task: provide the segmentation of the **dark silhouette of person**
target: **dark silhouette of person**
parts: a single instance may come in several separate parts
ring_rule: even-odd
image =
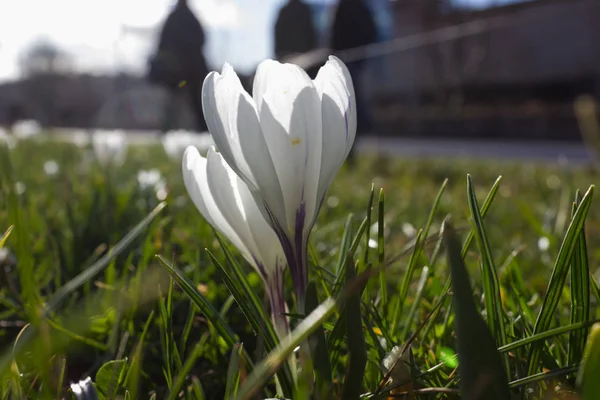
[[[203,52],[205,41],[205,35],[204,30],[200,22],[189,7],[187,0],[178,0],[174,8],[168,16],[162,28],[156,56],[150,62],[149,81],[165,86],[174,95],[178,95],[181,91],[186,91],[193,112],[195,116],[197,129],[204,132],[207,128],[202,110],[201,91],[203,81],[208,73],[208,69]],[[167,111],[167,118],[166,125],[171,125],[173,121],[168,121],[174,110],[170,107]]]
[[[336,10],[331,35],[331,46],[334,52],[338,52],[375,43],[378,36],[375,22],[372,11],[366,3],[362,0],[340,0]],[[353,80],[357,107],[357,135],[362,135],[368,132],[372,129],[372,123],[369,111],[362,94],[361,81],[364,69],[365,61],[363,58],[358,60],[346,62],[348,69]],[[353,162],[354,151],[354,147],[349,156],[350,161]]]
[[[279,11],[274,30],[275,55],[278,60],[283,61],[290,55],[305,53],[315,49],[317,46],[317,36],[310,7],[303,0],[289,0]]]

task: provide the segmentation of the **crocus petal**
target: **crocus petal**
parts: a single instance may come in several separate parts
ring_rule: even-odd
[[[255,191],[263,188],[269,203],[273,204],[273,212],[279,217],[283,218],[285,212],[282,192],[267,144],[259,122],[255,104],[251,97],[243,88],[239,79],[230,65],[226,64],[223,68],[222,74],[213,72],[208,75],[203,84],[203,108],[209,130],[217,147],[231,168]]]
[[[298,210],[303,206],[306,215],[313,216],[316,205],[317,187],[321,161],[321,141],[322,131],[320,102],[316,88],[306,73],[299,67],[289,64],[283,64],[269,60],[260,64],[257,70],[255,81],[257,85],[254,92],[254,97],[257,105],[261,127],[270,153],[283,195],[285,207],[285,230],[290,233],[296,231]]]
[[[250,263],[254,264],[253,257],[236,232],[230,225],[223,215],[215,200],[208,183],[207,170],[207,160],[199,154],[198,150],[194,147],[190,145],[185,151],[182,162],[182,167],[184,183],[190,197],[196,207],[207,221],[212,226],[234,244],[234,245]]]
[[[261,214],[249,189],[226,162],[220,153],[216,152],[211,145],[206,158],[201,157],[197,149],[191,146],[186,151],[183,158],[183,175],[186,188],[196,207],[212,226],[228,238],[263,278],[269,296],[275,330],[281,338],[289,334],[289,326],[286,314],[287,309],[284,296],[285,257],[278,238],[273,230]]]
[[[284,267],[285,259],[277,236],[260,212],[250,191],[245,184],[228,165],[222,155],[209,148],[207,159],[208,164],[207,169],[208,185],[224,217],[232,228],[238,235],[254,258],[253,264],[259,271],[265,280],[274,272],[264,270]]]
[[[318,195],[319,202],[321,201],[339,169],[346,158],[354,142],[356,131],[356,101],[351,77],[345,65],[337,57],[331,56],[326,64],[320,69],[314,82],[321,98],[323,130],[322,157]]]

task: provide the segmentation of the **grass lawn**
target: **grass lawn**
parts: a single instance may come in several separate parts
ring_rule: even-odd
[[[578,214],[585,218],[584,237],[571,222],[577,189],[582,196],[600,175],[591,169],[462,160],[402,160],[363,155],[354,168],[343,167],[328,194],[311,237],[311,276],[320,303],[336,297],[311,340],[326,351],[312,353],[317,386],[301,372],[296,388],[283,373],[265,382],[258,398],[274,397],[278,386],[289,397],[302,398],[325,389],[337,395],[316,398],[355,398],[351,391],[378,400],[409,391],[416,398],[457,398],[461,380],[467,382],[469,371],[490,368],[491,380],[501,364],[513,395],[523,393],[530,399],[573,393],[590,324],[599,317],[600,210],[597,199]],[[195,398],[220,399],[242,392],[273,345],[256,306],[268,309],[261,279],[231,245],[224,248],[191,202],[183,186],[180,161],[169,159],[160,145],[130,147],[124,165],[101,166],[90,148],[38,138],[19,142],[8,157],[1,155],[0,234],[14,226],[3,247],[12,253],[0,259],[0,398],[75,398],[69,384],[91,377],[101,398]],[[473,242],[462,251],[471,286],[445,286],[451,274],[445,250],[452,256],[452,236],[460,241],[459,250],[474,226]],[[389,375],[382,361],[397,345],[411,347]],[[501,178],[482,221],[473,224],[473,207],[481,207],[500,174]],[[138,171],[158,169],[162,182],[139,182]],[[366,272],[371,275],[362,292],[348,289],[355,276]],[[465,304],[472,304],[487,323],[482,330]],[[442,242],[439,230],[448,215],[453,227]],[[475,340],[487,334],[494,340],[499,352]],[[473,192],[479,204],[468,201],[467,174],[471,175]],[[469,347],[456,342],[457,332],[474,340]],[[461,261],[457,257],[452,276],[457,285]],[[287,282],[290,309],[294,309],[291,282]],[[522,339],[552,331],[533,343]],[[374,190],[372,213],[368,215],[372,186]],[[304,316],[290,315],[293,326]],[[465,331],[465,314],[473,324]],[[571,239],[563,242],[571,225]],[[126,237],[126,247],[116,245]],[[458,372],[459,360],[466,367]]]

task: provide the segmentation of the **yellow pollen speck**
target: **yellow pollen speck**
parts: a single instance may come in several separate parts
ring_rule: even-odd
[[[298,138],[293,138],[291,142],[293,146],[300,144],[301,140]]]
[[[187,83],[187,81],[185,80],[183,80],[179,82],[178,86],[179,88],[183,88]]]

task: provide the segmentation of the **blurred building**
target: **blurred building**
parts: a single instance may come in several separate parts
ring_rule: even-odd
[[[571,103],[579,94],[588,93],[600,98],[600,46],[596,38],[600,37],[600,0],[370,0],[380,33],[379,45],[386,48],[385,54],[369,58],[364,91],[373,105],[377,133],[391,135],[453,137],[461,136],[574,139],[579,135]],[[21,118],[38,120],[45,126],[124,128],[129,129],[158,129],[164,94],[148,85],[142,78],[126,74],[107,76],[69,73],[49,78],[25,79],[0,85],[0,125],[5,125],[17,111]],[[307,0],[313,9],[321,45],[327,47],[329,30],[336,0]],[[449,41],[438,35],[439,42],[425,45],[420,41],[424,35],[450,27],[458,27],[479,20],[482,32]],[[187,127],[188,113],[184,108],[180,120],[181,128]],[[315,57],[320,65],[329,50],[323,49]],[[245,87],[250,87],[250,76],[242,77]],[[494,25],[501,19],[502,27]]]
[[[482,33],[399,52],[384,56],[384,71],[371,71],[370,81],[366,86],[373,101],[380,103],[379,119],[391,133],[400,130],[405,134],[428,135],[475,135],[568,138],[578,135],[571,104],[578,95],[585,93],[600,95],[600,45],[597,40],[600,35],[600,0],[513,0],[508,6],[496,1],[497,6],[479,10],[449,6],[447,2],[439,0],[395,1],[395,34],[397,38],[409,38],[445,27],[456,26],[475,21],[490,21],[493,25],[501,21],[502,28],[491,26]]]

